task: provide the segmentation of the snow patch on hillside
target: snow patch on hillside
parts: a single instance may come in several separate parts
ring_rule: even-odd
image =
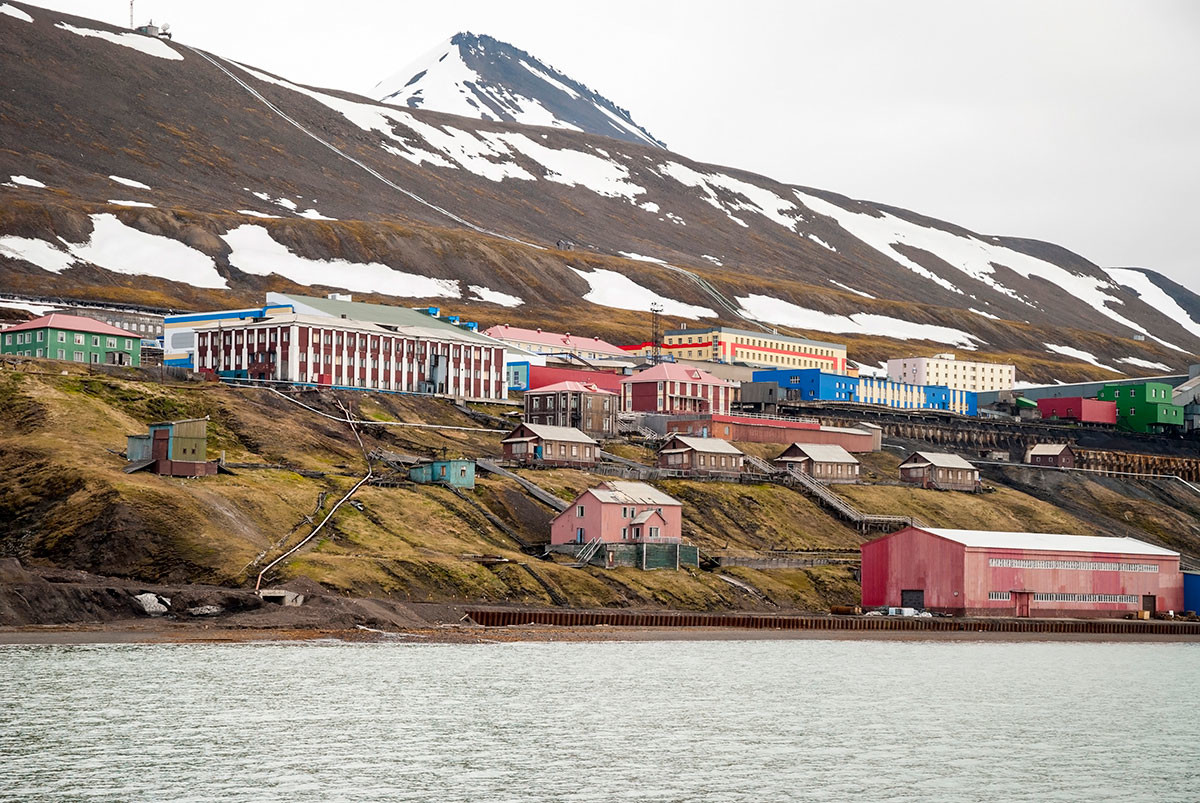
[[[9,300],[0,300],[0,308],[11,309],[15,309],[29,312],[36,316],[46,315],[52,310],[58,308],[52,305],[47,305],[28,302],[17,300]]]
[[[23,175],[12,175],[10,178],[11,184],[36,188],[46,188],[45,184],[35,179],[30,178]]]
[[[575,273],[589,283],[590,289],[583,297],[586,301],[602,306],[635,311],[649,311],[652,304],[660,305],[664,314],[673,316],[689,318],[717,317],[713,310],[664,297],[632,280],[619,272],[603,269],[597,269],[587,272],[568,266]]]
[[[661,259],[653,257],[641,255],[630,252],[620,252],[619,250],[618,254],[626,258],[633,260],[646,262],[663,265],[667,265],[668,263]]]
[[[237,213],[243,215],[263,219],[280,219],[280,216],[265,213],[254,210],[237,210]]]
[[[82,245],[69,244],[70,251],[79,259],[116,273],[157,277],[202,288],[227,288],[226,279],[219,274],[213,259],[202,252],[171,238],[147,233],[125,225],[113,213],[92,214],[93,231],[88,242]]]
[[[1123,374],[1120,370],[1100,362],[1096,356],[1089,352],[1072,347],[1046,343],[1045,345],[1050,352],[1073,358],[1116,373]]]
[[[151,190],[151,187],[141,182],[134,180],[114,175],[111,175],[107,177],[114,182],[132,188],[147,190]]]
[[[720,173],[702,173],[679,163],[668,161],[658,166],[658,172],[686,186],[699,189],[707,203],[722,211],[733,221],[744,227],[749,226],[732,212],[753,212],[761,215],[790,231],[795,231],[798,219],[803,220],[796,205],[772,192],[751,183]],[[746,200],[731,199],[727,202],[719,196],[719,192],[741,196]]]
[[[976,336],[953,328],[911,322],[887,316],[867,313],[855,313],[847,316],[810,309],[772,297],[756,294],[735,298],[746,316],[760,321],[802,329],[841,334],[871,335],[906,340],[924,340],[952,345],[973,351],[982,340]]]
[[[974,308],[969,308],[969,311],[980,316],[994,320],[1001,320],[1000,317],[985,311]]]
[[[1125,358],[1120,358],[1116,361],[1123,363],[1146,369],[1168,371],[1172,370],[1171,367],[1160,362],[1156,362],[1134,357],[1127,357]]]
[[[1146,274],[1138,270],[1114,268],[1105,268],[1106,273],[1120,284],[1137,295],[1146,303],[1177,323],[1193,335],[1200,337],[1200,322],[1190,316],[1173,297],[1160,287]]]
[[[831,251],[836,253],[837,249],[813,234],[810,233],[806,235],[809,239],[818,244]]]
[[[7,15],[28,23],[32,23],[33,19],[29,14],[24,11],[6,3],[0,3],[0,14]]]
[[[582,186],[600,195],[611,197],[622,197],[632,202],[635,197],[646,192],[644,188],[631,182],[628,169],[620,163],[581,151],[566,149],[553,149],[535,142],[523,134],[513,133],[483,134],[489,140],[503,142],[514,150],[539,163],[549,171],[545,179],[570,186]]]
[[[156,208],[154,204],[146,202],[129,200],[121,200],[109,199],[107,202],[112,205],[115,205],[127,207]]]
[[[829,279],[830,283],[840,288],[863,297],[871,299],[875,299],[876,297],[864,291],[859,290],[844,284],[835,280]]]
[[[72,265],[75,260],[71,254],[44,240],[33,238],[26,238],[14,236],[1,236],[0,241],[0,256],[26,262],[53,273],[59,273]]]
[[[468,289],[473,295],[474,299],[485,302],[495,304],[506,307],[515,307],[524,304],[523,299],[519,296],[508,294],[479,285],[469,285]]]
[[[457,281],[431,278],[400,271],[379,263],[354,263],[343,260],[314,260],[297,255],[272,238],[266,229],[256,224],[244,224],[221,237],[232,249],[229,259],[230,264],[245,273],[260,276],[277,275],[303,285],[337,287],[353,291],[375,293],[403,297],[438,297],[459,298],[461,294]]]
[[[161,39],[131,32],[115,33],[87,28],[79,28],[60,21],[54,27],[85,37],[99,38],[110,43],[129,48],[154,57],[172,60],[183,60],[183,56],[177,51],[170,47]]]

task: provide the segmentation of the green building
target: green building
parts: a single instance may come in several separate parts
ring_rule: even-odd
[[[0,354],[65,360],[82,363],[139,366],[141,340],[139,335],[90,318],[53,313],[0,331]]]
[[[1128,431],[1143,433],[1156,433],[1169,432],[1184,425],[1183,407],[1172,403],[1173,388],[1169,384],[1158,382],[1148,382],[1135,385],[1107,385],[1096,394],[1099,400],[1116,402],[1117,426]]]

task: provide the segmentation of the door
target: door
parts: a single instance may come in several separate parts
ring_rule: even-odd
[[[1143,595],[1142,600],[1142,610],[1150,612],[1153,615],[1156,611],[1156,595]]]
[[[901,590],[901,606],[917,609],[924,609],[924,592],[922,588],[917,590]]]
[[[1017,617],[1024,617],[1026,618],[1030,616],[1030,604],[1032,592],[1025,592],[1013,591],[1011,595],[1014,603],[1014,615]]]

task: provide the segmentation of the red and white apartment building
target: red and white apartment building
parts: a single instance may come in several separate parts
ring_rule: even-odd
[[[623,411],[672,414],[683,413],[705,413],[717,415],[728,414],[737,394],[738,384],[714,376],[700,369],[675,363],[661,363],[621,381],[621,407]]]
[[[259,318],[217,321],[196,325],[195,370],[231,377],[376,390],[423,393],[484,400],[505,399],[507,394],[504,372],[504,348],[441,328],[415,326],[388,326],[352,320],[286,312]]]

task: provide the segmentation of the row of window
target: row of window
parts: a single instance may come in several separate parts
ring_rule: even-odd
[[[78,351],[72,351],[70,359],[76,362],[90,362],[96,364],[101,363],[101,354],[97,352],[90,352],[90,361],[89,358],[89,353]],[[42,358],[48,355],[47,351],[42,348],[33,349],[14,352],[15,356],[33,357]],[[56,349],[56,355],[51,359],[65,360],[69,359],[67,350],[61,349]]]
[[[1137,604],[1139,599],[1137,595],[1114,594],[1077,593],[1053,592],[1039,592],[1033,594],[1033,600],[1037,602],[1069,602]],[[990,591],[988,595],[989,601],[1011,601],[1011,591]]]
[[[32,331],[5,334],[5,345],[18,345],[44,342],[46,330],[40,329]],[[130,349],[134,346],[131,338],[104,337],[105,347],[111,349],[119,348],[118,341],[123,340],[125,349]],[[75,345],[87,345],[87,336],[82,333],[73,333],[73,341]],[[60,330],[57,334],[57,342],[67,344],[67,333]],[[101,336],[93,335],[91,339],[93,347],[101,347]]]
[[[1088,571],[1118,571],[1148,573],[1159,573],[1159,564],[1145,564],[1095,561],[1003,558],[989,558],[988,567],[1077,570]]]

